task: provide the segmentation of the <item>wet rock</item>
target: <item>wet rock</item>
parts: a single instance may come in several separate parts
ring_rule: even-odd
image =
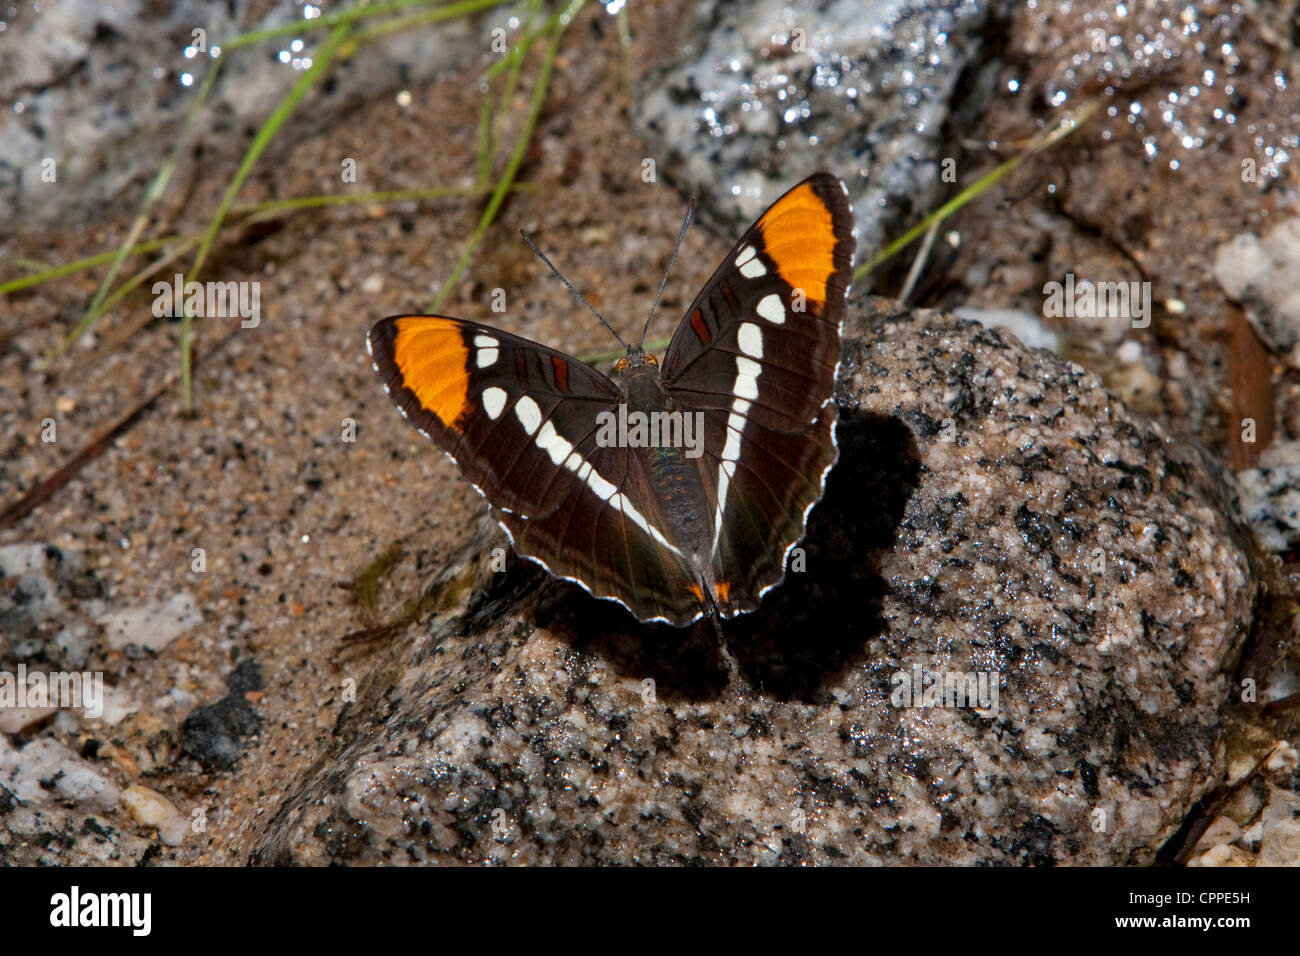
[[[1267,376],[1250,353],[1226,339],[1239,322],[1212,274],[1216,248],[1226,237],[1250,229],[1261,235],[1280,217],[1271,196],[1296,175],[1292,125],[1278,120],[1300,111],[1300,90],[1261,49],[1294,54],[1290,28],[1275,29],[1289,12],[1271,4],[1221,4],[1198,0],[1177,6],[1105,0],[1073,0],[1067,3],[1014,3],[991,44],[1002,62],[992,103],[971,129],[971,138],[997,137],[1003,158],[1018,149],[1012,143],[1064,113],[1094,102],[1101,106],[1094,118],[1003,184],[975,200],[952,224],[965,239],[949,274],[964,276],[968,294],[984,305],[1040,309],[1042,283],[1074,277],[1100,282],[1148,283],[1151,326],[1144,332],[1122,316],[1111,322],[1076,314],[1058,325],[1071,355],[1095,370],[1128,402],[1180,434],[1195,434],[1220,454],[1239,443],[1231,402],[1269,405]],[[1112,373],[1111,359],[1127,339],[1138,340],[1150,366],[1125,363]],[[982,167],[992,157],[974,148],[964,155],[958,187],[971,185],[963,170]],[[1036,285],[1023,279],[1036,272]]]
[[[125,200],[132,209],[160,165],[159,143],[170,149],[209,65],[212,48],[240,34],[286,24],[303,17],[303,6],[234,0],[219,5],[188,0],[164,4],[106,4],[84,0],[71,0],[4,14],[5,55],[0,61],[0,223],[86,221],[102,217],[104,206]],[[508,13],[496,9],[476,18],[453,18],[429,30],[405,30],[361,47],[312,92],[312,105],[278,134],[281,141],[354,107],[361,98],[371,101],[401,84],[420,84],[488,49],[488,20],[505,26]],[[303,29],[300,34],[222,54],[230,58],[210,97],[205,121],[197,123],[196,140],[208,161],[240,155],[251,136],[302,75],[303,57],[311,57],[328,31]],[[197,28],[205,31],[203,50],[187,58]],[[181,81],[187,73],[194,79],[189,87]]]
[[[261,720],[247,694],[261,689],[262,681],[255,661],[245,660],[227,676],[228,695],[215,703],[197,708],[187,716],[181,727],[181,748],[209,769],[231,770],[235,767],[244,739],[256,733],[260,727]]]
[[[899,221],[929,211],[941,183],[942,134],[958,79],[976,51],[989,4],[981,0],[880,0],[867,4],[846,0],[750,0],[742,3],[699,5],[693,43],[684,55],[647,80],[634,110],[637,125],[650,143],[659,169],[680,172],[683,190],[699,196],[726,231],[739,234],[784,190],[818,168],[830,168],[848,183],[857,217],[859,248],[875,250]]]
[[[1227,516],[1227,485],[1205,454],[1127,411],[1094,374],[995,331],[935,313],[906,313],[878,300],[852,306],[839,384],[841,456],[802,543],[804,568],[767,596],[760,611],[725,625],[740,678],[730,683],[711,628],[648,627],[521,562],[494,574],[487,555],[503,539],[485,518],[432,584],[444,608],[430,622],[384,648],[336,727],[337,744],[287,797],[251,847],[261,863],[800,863],[1148,864],[1214,778],[1220,707],[1252,612],[1253,586],[1244,535]]]

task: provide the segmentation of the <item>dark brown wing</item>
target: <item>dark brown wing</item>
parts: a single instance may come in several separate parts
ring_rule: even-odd
[[[559,576],[575,580],[595,596],[620,601],[641,619],[685,623],[701,614],[700,602],[689,590],[694,577],[667,535],[654,524],[643,475],[626,447],[597,447],[598,414],[617,411],[620,391],[607,378],[571,356],[485,325],[436,316],[397,316],[380,321],[370,332],[368,345],[375,369],[404,416],[457,463],[465,477],[484,495],[517,551]]]

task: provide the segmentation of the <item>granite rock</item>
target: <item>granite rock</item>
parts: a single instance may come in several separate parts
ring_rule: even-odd
[[[43,543],[24,543],[0,546],[0,661],[11,664],[49,665],[48,669],[82,670],[89,660],[98,630],[91,618],[104,609],[105,584],[87,564],[81,552]]]
[[[202,622],[202,615],[189,591],[181,591],[168,598],[135,607],[114,610],[101,615],[97,622],[104,627],[109,645],[117,650],[133,645],[157,653],[178,637]]]
[[[0,786],[0,864],[11,866],[85,866],[142,865],[156,855],[157,846],[148,840],[119,829],[112,821],[99,816],[47,807],[23,805],[14,800]]]
[[[1293,440],[1276,443],[1261,454],[1258,467],[1245,470],[1236,476],[1240,492],[1241,514],[1266,549],[1281,554],[1300,547],[1300,441]]]
[[[12,748],[0,737],[0,786],[24,803],[40,806],[62,802],[93,807],[99,810],[112,810],[121,798],[120,790],[90,763],[56,740],[45,738],[32,740],[19,749]]]
[[[439,611],[384,647],[334,728],[335,743],[266,822],[251,849],[260,863],[1148,864],[1218,774],[1219,710],[1252,613],[1254,588],[1245,535],[1228,516],[1227,486],[1207,455],[1130,413],[1090,372],[978,324],[873,300],[851,305],[839,386],[841,456],[802,544],[805,569],[767,596],[760,611],[725,626],[738,676],[730,679],[711,628],[648,627],[521,562],[494,573],[489,550],[504,540],[485,516],[430,586]]]
[[[975,97],[986,91],[982,84],[958,84],[975,55],[990,4],[984,0],[833,0],[748,0],[742,3],[699,5],[693,35],[702,39],[644,82],[633,110],[637,126],[661,168],[669,170],[727,233],[743,230],[783,191],[815,169],[827,167],[847,181],[854,203],[860,248],[875,250],[899,223],[929,211],[940,191],[944,125],[952,115],[954,93]]]

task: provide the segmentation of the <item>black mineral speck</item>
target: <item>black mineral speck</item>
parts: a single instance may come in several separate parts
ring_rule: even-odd
[[[248,659],[240,663],[227,678],[228,694],[214,704],[198,707],[187,716],[181,727],[181,746],[183,751],[196,759],[210,770],[231,770],[235,767],[241,747],[241,741],[259,731],[261,721],[252,704],[245,695],[262,688],[262,680],[255,661]]]

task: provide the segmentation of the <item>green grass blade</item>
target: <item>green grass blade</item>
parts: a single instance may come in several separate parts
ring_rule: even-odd
[[[357,6],[309,20],[303,19],[233,37],[217,45],[225,52],[286,36],[297,37],[314,30],[347,26],[361,20],[403,11],[415,7],[432,5],[433,0],[392,0],[384,3]]]
[[[118,251],[109,251],[68,263],[48,268],[39,273],[14,279],[0,284],[0,295],[21,290],[113,261]],[[143,253],[152,251],[176,240],[178,236],[170,235],[139,243],[129,250],[133,253]]]
[[[211,220],[200,244],[188,280],[197,282],[212,245],[235,198],[263,151],[301,100],[328,68],[335,54],[352,29],[351,21],[342,22],[331,31],[313,57],[313,63],[258,130],[225,192],[216,213]],[[192,316],[190,309],[185,308],[182,320],[182,397],[184,411],[189,412],[192,408],[192,390],[190,345]]]
[[[346,59],[354,54],[360,45],[388,34],[475,13],[510,1],[508,0],[465,0],[462,2],[393,18],[362,29],[345,43],[340,52],[340,58]]]
[[[439,187],[421,190],[400,190],[350,194],[328,194],[270,201],[234,208],[229,216],[240,218],[240,225],[281,214],[336,205],[428,200],[443,198],[470,196],[488,192],[492,186],[474,187]],[[30,263],[30,268],[41,268],[40,273],[0,283],[0,295],[38,285],[74,273],[94,268],[114,260],[119,253],[113,250],[56,266],[47,266],[41,263]],[[172,234],[137,243],[128,249],[128,255],[144,254],[173,243],[182,242],[186,248],[193,248],[202,236],[202,232],[184,235]],[[517,183],[512,187],[515,192],[534,191],[536,186],[530,183]],[[12,259],[13,264],[28,267],[28,260]],[[110,307],[101,303],[95,319]]]
[[[148,222],[150,212],[162,195],[178,164],[180,155],[190,140],[199,115],[220,71],[223,60],[219,58],[212,62],[193,102],[188,111],[180,133],[171,152],[156,175],[140,206],[135,220],[119,248],[110,268],[77,326],[67,335],[57,351],[61,352],[88,330],[107,307],[100,308],[115,278]]]
[[[856,283],[928,231],[931,227],[949,216],[1003,179],[1030,157],[1055,144],[1082,126],[1099,108],[1101,99],[1095,98],[1065,116],[1051,128],[1035,137],[1021,152],[996,166],[942,205],[854,270],[852,279]]]
[[[487,184],[491,175],[492,157],[495,151],[495,124],[498,117],[506,114],[520,75],[525,58],[539,34],[532,31],[531,26],[542,5],[542,0],[528,0],[528,6],[522,26],[521,38],[502,60],[511,64],[506,84],[498,105],[494,108],[490,85],[495,73],[489,72],[482,82],[484,86],[484,98],[481,106],[478,151],[477,182]]]
[[[524,126],[502,176],[492,194],[464,251],[429,308],[430,312],[437,313],[464,270],[495,216],[512,185],[529,143],[543,105],[564,27],[560,26],[555,29],[546,48]]]

